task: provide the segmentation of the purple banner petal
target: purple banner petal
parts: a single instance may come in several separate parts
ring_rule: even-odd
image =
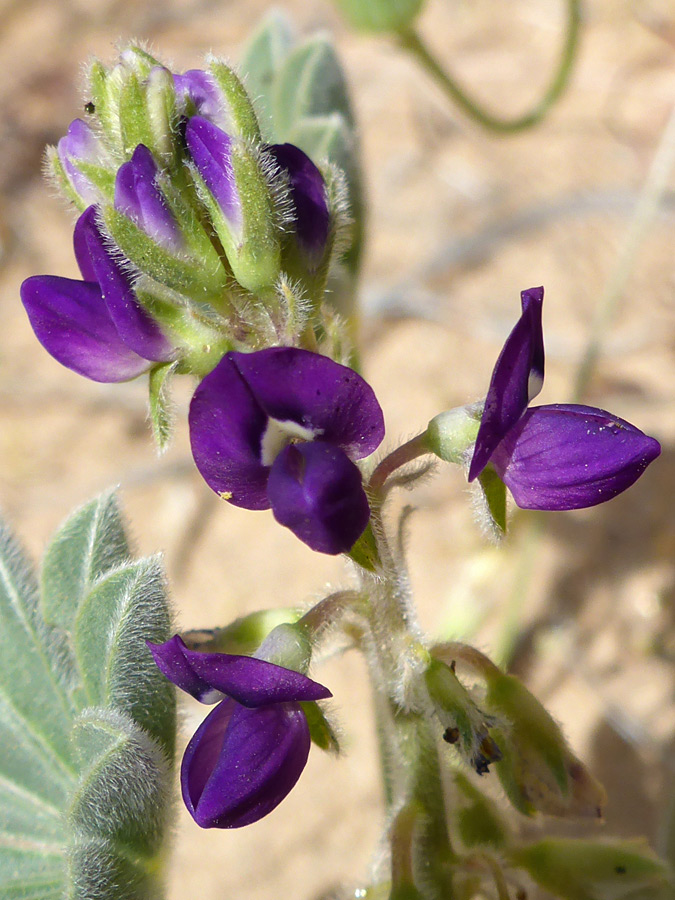
[[[77,242],[79,246],[83,240],[89,255],[90,263],[85,267],[93,269],[110,315],[121,338],[131,349],[146,359],[154,361],[169,361],[173,356],[173,348],[157,324],[136,300],[130,281],[109,249],[96,221],[96,207],[91,206],[82,214],[76,226],[82,230]]]
[[[308,701],[322,699],[332,696],[328,689],[299,672],[253,657],[221,653],[202,653],[189,650],[179,636],[175,635],[172,639],[160,645],[148,644],[158,666],[165,676],[179,687],[202,702],[214,702],[213,692],[228,696],[244,706],[253,708],[268,704],[290,701]]]
[[[295,229],[299,245],[314,265],[318,265],[322,259],[328,237],[330,222],[324,179],[317,167],[305,153],[292,143],[271,145],[267,148],[279,166],[288,173],[295,216]]]
[[[269,416],[282,421],[293,421],[313,431],[317,441],[338,445],[351,459],[360,459],[372,453],[380,444],[384,436],[384,420],[383,413],[372,389],[356,372],[324,356],[304,350],[290,347],[275,347],[249,354],[235,353],[229,354],[259,405]]]
[[[315,551],[331,554],[348,552],[364,530],[369,520],[370,510],[362,484],[360,471],[342,451],[335,447],[313,442],[287,446],[278,456],[271,468],[268,486],[268,493],[275,518]]]
[[[585,406],[569,405],[553,405],[531,408],[510,432],[494,453],[491,461],[521,508],[559,510],[589,507],[606,501],[630,487],[660,453],[660,444],[627,422],[603,410]]]
[[[47,275],[30,277],[21,285],[21,298],[36,336],[48,352],[63,365],[79,374],[98,382],[122,382],[133,378],[150,368],[150,363],[138,355],[122,341],[103,300],[98,284]]]
[[[232,229],[238,231],[242,226],[241,205],[233,171],[231,158],[232,150],[232,140],[225,132],[201,116],[194,116],[188,122],[186,128],[186,141],[189,153],[208,189],[213,196]]]
[[[181,769],[181,784],[184,801],[196,822],[202,827],[233,828],[251,824],[269,813],[284,799],[296,783],[305,766],[310,748],[310,734],[305,715],[295,703],[277,704],[250,710],[226,700],[212,711],[194,735],[185,752]]]
[[[260,463],[261,441],[267,422],[267,417],[254,398],[232,358],[235,354],[228,353],[214,369],[199,384],[191,401],[189,415],[190,438],[193,456],[198,469],[211,488],[237,506],[252,509],[269,509],[266,486],[269,470]]]
[[[116,177],[114,203],[116,209],[126,215],[142,230],[159,244],[170,250],[177,251],[181,250],[184,243],[177,223],[164,198],[155,183],[158,169],[150,150],[140,143],[136,148],[130,160],[119,168]]]
[[[521,299],[523,310],[522,315],[507,339],[494,367],[469,472],[469,481],[475,479],[485,467],[496,447],[526,410],[530,397],[530,390],[538,394],[543,376],[544,350],[541,317],[543,298],[543,287],[522,292]]]

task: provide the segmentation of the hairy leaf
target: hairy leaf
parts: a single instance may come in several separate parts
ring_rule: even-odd
[[[128,900],[160,897],[159,861],[167,822],[175,730],[175,702],[171,688],[155,667],[144,640],[165,641],[169,633],[169,616],[162,572],[157,560],[131,561],[122,521],[113,495],[107,493],[77,510],[60,528],[45,553],[40,581],[7,526],[0,524],[0,838],[0,896],[5,900]]]

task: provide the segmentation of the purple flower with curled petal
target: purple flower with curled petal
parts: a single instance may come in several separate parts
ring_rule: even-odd
[[[630,487],[660,453],[660,444],[629,423],[601,409],[575,404],[528,407],[528,403],[541,391],[544,371],[544,350],[542,324],[543,287],[521,292],[522,316],[507,339],[493,371],[469,471],[469,481],[475,479],[490,462],[521,508],[549,510],[563,510],[589,507],[608,500]]]
[[[192,450],[196,465],[210,487],[235,505],[250,509],[272,509],[274,516],[314,550],[330,554],[349,551],[367,525],[370,512],[360,472],[353,461],[367,456],[378,447],[384,436],[383,414],[372,389],[356,372],[324,356],[297,348],[277,347],[250,353],[229,352],[197,388],[190,406],[189,421]]]
[[[271,812],[293,788],[306,764],[310,747],[310,731],[300,702],[314,701],[332,696],[329,690],[300,673],[257,658],[219,653],[201,653],[188,650],[180,636],[176,635],[162,645],[148,644],[158,667],[169,680],[201,702],[218,704],[199,727],[187,746],[181,766],[181,783],[183,798],[189,812],[201,827],[237,828],[253,823]]]
[[[90,206],[78,219],[74,232],[74,250],[83,281],[48,275],[32,276],[21,285],[21,298],[36,336],[48,352],[63,365],[84,376],[98,382],[117,382],[129,380],[149,369],[154,362],[169,361],[174,355],[174,349],[156,323],[137,301],[129,278],[111,252],[97,222],[96,206]]]

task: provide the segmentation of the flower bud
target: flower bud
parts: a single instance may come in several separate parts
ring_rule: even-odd
[[[675,882],[667,864],[657,858],[644,841],[636,840],[586,841],[588,840],[559,838],[542,840],[535,843],[515,848],[510,853],[511,860],[515,865],[526,869],[533,879],[546,890],[565,900],[637,900],[666,900],[674,895]]]
[[[176,220],[156,184],[158,169],[151,153],[143,144],[138,144],[130,160],[118,169],[115,184],[114,206],[161,246],[174,251],[182,250],[184,243]]]
[[[559,727],[538,700],[513,676],[502,674],[496,669],[485,673],[487,687],[486,708],[506,724],[491,731],[503,757],[495,767],[503,787],[513,805],[522,813],[530,816],[537,812],[564,817],[602,817],[602,809],[606,801],[605,791],[580,760],[571,752]]]
[[[358,30],[379,32],[398,31],[410,25],[420,12],[424,0],[336,0],[336,4],[350,24]]]
[[[109,192],[112,180],[108,168],[110,164],[104,148],[92,129],[84,120],[78,118],[71,122],[66,135],[59,140],[56,148],[50,148],[47,158],[49,167],[59,186],[82,212],[90,204],[97,202]]]
[[[245,144],[233,138],[203,117],[195,116],[187,123],[185,139],[194,166],[193,171],[198,192],[208,211],[236,279],[244,287],[253,293],[271,287],[279,276],[281,264],[279,235],[271,191],[257,154]]]

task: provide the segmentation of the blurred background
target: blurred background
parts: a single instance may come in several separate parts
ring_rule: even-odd
[[[513,137],[493,136],[468,120],[390,39],[352,33],[328,0],[283,0],[300,34],[329,29],[346,70],[360,130],[368,210],[367,241],[361,288],[363,367],[386,412],[389,446],[422,430],[437,412],[484,396],[495,357],[519,313],[519,290],[544,283],[547,380],[540,402],[568,402],[598,308],[614,300],[614,313],[600,330],[603,350],[582,399],[624,417],[663,442],[663,454],[634,488],[605,506],[572,513],[513,516],[511,535],[499,549],[485,543],[473,519],[462,474],[449,466],[403,499],[417,508],[410,527],[409,562],[423,625],[434,637],[468,639],[522,676],[564,726],[573,746],[606,785],[610,798],[604,827],[543,823],[560,834],[644,835],[663,852],[675,853],[672,790],[675,779],[675,456],[675,8],[670,0],[586,0],[580,49],[569,89],[541,125]],[[73,217],[41,179],[41,156],[83,109],[81,65],[93,55],[112,63],[119,43],[138,38],[177,70],[197,67],[208,50],[236,63],[247,36],[270,8],[263,0],[0,0],[0,300],[3,322],[0,346],[0,505],[35,558],[69,509],[117,483],[139,554],[163,552],[179,627],[214,627],[258,608],[311,602],[344,577],[341,561],[315,555],[265,513],[252,513],[218,502],[192,467],[186,434],[187,385],[177,395],[179,424],[173,449],[157,460],[147,421],[145,381],[118,386],[96,385],[58,366],[35,341],[19,301],[18,284],[30,274],[77,275],[70,242]],[[314,751],[302,780],[286,801],[266,819],[238,832],[202,832],[180,809],[170,870],[169,900],[329,896],[340,883],[356,889],[366,878],[380,834],[380,794],[365,672],[355,654],[329,658],[315,676],[333,689],[347,753],[337,761]],[[540,96],[556,65],[564,27],[565,4],[551,0],[428,0],[419,28],[435,51],[486,105],[503,114],[523,112]],[[183,707],[186,738],[204,713],[196,704]]]

